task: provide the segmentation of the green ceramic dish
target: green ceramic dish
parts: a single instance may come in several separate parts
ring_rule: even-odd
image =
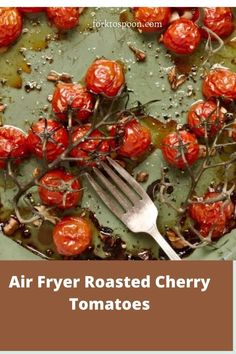
[[[156,35],[142,35],[132,29],[110,28],[93,28],[93,21],[119,21],[121,9],[113,8],[89,8],[82,14],[80,27],[59,38],[55,34],[55,30],[48,25],[43,14],[26,18],[24,23],[25,31],[20,40],[7,52],[0,54],[0,80],[7,79],[7,84],[1,86],[1,100],[8,106],[2,117],[5,124],[15,125],[25,130],[29,128],[29,123],[37,119],[41,116],[50,117],[50,104],[47,97],[53,92],[53,84],[47,81],[47,75],[52,68],[58,72],[67,72],[73,75],[75,81],[81,81],[87,68],[96,57],[103,57],[122,61],[127,69],[126,74],[127,85],[132,92],[130,96],[130,106],[137,101],[145,102],[158,99],[159,101],[149,107],[149,112],[161,122],[165,122],[170,117],[180,123],[186,122],[186,112],[191,104],[198,99],[202,98],[201,91],[201,69],[175,91],[171,89],[167,77],[168,68],[173,65],[173,59],[158,42]],[[119,235],[126,242],[126,249],[132,253],[138,253],[148,249],[154,257],[158,258],[159,248],[149,236],[132,234],[121,224],[103,204],[85,181],[86,192],[83,198],[82,207],[91,209],[97,216],[101,225],[113,228],[113,233]],[[214,248],[208,246],[194,251],[187,259],[236,259],[236,229],[218,241]],[[42,259],[36,255],[0,233],[0,259]],[[19,243],[23,242],[28,247],[34,247],[44,251],[52,248],[50,228],[47,223],[38,231],[32,230],[32,238],[24,239],[18,234],[12,238]],[[215,55],[211,57],[209,65],[220,63],[235,71],[236,45],[236,31],[231,37],[227,39],[224,47]],[[149,157],[135,168],[134,173],[144,170],[148,171],[149,175],[148,181],[142,184],[145,188],[160,177],[160,167],[163,162],[161,151],[157,148]],[[8,181],[4,191],[3,174],[1,170],[0,190],[2,206],[0,210],[1,222],[8,217],[12,210],[11,200],[17,189]],[[181,202],[188,190],[189,180],[187,174],[170,170],[170,177],[174,185],[173,197],[177,204]],[[202,64],[201,56],[206,55],[203,44],[201,48],[195,55],[176,59],[175,63],[181,72],[189,71],[193,64],[200,68]],[[175,224],[176,216],[169,208],[156,201],[159,211],[158,225],[162,233],[166,224],[171,227]],[[198,193],[204,193],[211,180],[220,181],[220,172],[205,175],[198,188]],[[137,63],[133,53],[128,47],[129,42],[138,48],[145,51],[147,56],[146,61]],[[24,163],[20,171],[21,179],[25,181],[32,172],[36,162]],[[97,254],[103,258],[107,257],[105,252],[99,248],[99,238],[94,231],[94,242]],[[129,17],[128,11],[122,14],[123,20]],[[34,88],[27,93],[30,83]],[[26,49],[19,52],[22,47]]]

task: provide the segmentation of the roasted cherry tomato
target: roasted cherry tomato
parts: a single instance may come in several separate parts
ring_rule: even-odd
[[[24,13],[36,13],[45,11],[45,8],[43,7],[20,7],[19,10]]]
[[[76,178],[71,174],[60,169],[56,169],[48,172],[40,179],[40,185],[38,189],[39,195],[43,203],[44,204],[50,206],[56,206],[61,209],[66,209],[77,206],[78,202],[80,199],[82,194],[81,191],[81,185],[77,178]]]
[[[114,97],[118,95],[122,90],[124,86],[125,80],[124,74],[122,66],[118,62],[104,59],[100,59],[93,62],[91,66],[88,69],[86,75],[85,80],[88,90],[96,94],[102,94],[108,97]]]
[[[22,31],[22,18],[20,13],[17,8],[7,7],[0,7],[0,47],[6,47],[12,44],[20,35]]]
[[[47,15],[50,21],[60,30],[69,30],[75,27],[79,24],[79,16],[80,18],[79,8],[75,7],[48,7],[46,10]]]
[[[165,159],[169,164],[174,166],[180,169],[186,168],[186,164],[191,165],[198,159],[199,155],[199,146],[196,136],[184,130],[182,131],[170,133],[163,139],[162,146],[162,152]]]
[[[192,21],[184,18],[180,18],[172,23],[165,32],[163,36],[163,43],[167,49],[177,54],[191,54],[196,50],[200,43],[201,38],[201,34],[198,26]]]
[[[42,118],[32,125],[28,137],[28,145],[31,152],[37,157],[41,159],[45,156],[48,162],[52,162],[54,160],[67,148],[69,141],[67,132],[65,128],[59,123],[53,120],[47,120]],[[45,151],[43,151],[43,147],[45,144]]]
[[[236,99],[236,73],[227,69],[223,68],[217,68],[212,70],[206,75],[204,79],[202,88],[203,94],[207,99],[215,98],[219,98],[227,101],[231,101]]]
[[[26,158],[28,154],[28,150],[27,139],[26,135],[23,131],[18,128],[11,126],[6,126],[8,125],[0,127],[0,167],[1,169],[6,167],[6,162],[8,161],[12,161],[17,164],[18,163],[24,158]]]
[[[171,14],[170,8],[166,7],[137,7],[135,8],[134,9],[134,18],[135,20],[138,25],[138,29],[142,31],[143,32],[156,32],[161,30],[168,25],[168,24]]]
[[[91,243],[92,239],[92,231],[89,222],[84,218],[76,216],[67,216],[62,219],[56,225],[53,232],[53,239],[59,254],[67,256],[71,256],[78,255],[85,251]]]
[[[67,118],[69,109],[73,110],[73,117],[80,121],[86,120],[91,114],[93,110],[94,106],[94,101],[92,95],[87,90],[87,89],[79,84],[71,83],[59,83],[56,88],[53,95],[52,104],[52,108],[57,117],[63,120]]]
[[[203,7],[204,13],[204,18],[203,22],[205,26],[218,35],[218,36],[223,38],[228,36],[232,33],[234,29],[233,14],[231,8],[227,7],[205,7],[204,9]],[[202,31],[204,36],[208,36],[208,33],[206,31]],[[211,36],[213,40],[216,37],[212,36]]]
[[[225,114],[228,112],[222,107],[218,107],[215,101],[199,101],[192,105],[188,113],[187,120],[190,128],[197,137],[205,137],[205,131],[208,137],[214,137],[221,128],[223,124],[225,119]]]
[[[90,123],[85,125],[76,127],[72,135],[72,140],[74,144],[78,141],[78,145],[74,148],[72,150],[70,154],[74,158],[78,159],[78,165],[95,166],[97,162],[104,159],[108,155],[111,150],[112,140],[104,140],[104,134],[97,129],[92,131],[92,132],[89,136],[89,140],[79,143],[80,140],[88,133],[91,128]]]
[[[138,157],[142,155],[147,151],[151,144],[151,134],[149,129],[141,125],[137,120],[134,119],[124,125],[125,126],[120,129],[124,131],[123,136],[123,141],[121,146],[118,151],[118,154],[125,157],[134,158]]]
[[[189,214],[192,219],[197,222],[200,230],[200,232],[203,237],[207,237],[212,230],[212,237],[215,238],[222,236],[225,230],[227,222],[233,217],[235,207],[231,201],[218,201],[211,203],[207,203],[207,199],[208,200],[216,199],[221,194],[217,192],[209,192],[204,195],[203,200],[204,203],[194,203],[190,204],[189,210]]]

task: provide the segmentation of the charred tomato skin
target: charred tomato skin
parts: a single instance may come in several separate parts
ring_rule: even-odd
[[[106,136],[96,128],[89,135],[90,140],[78,143],[79,144],[70,151],[70,156],[79,159],[76,163],[80,166],[96,166],[97,162],[101,160],[104,160],[106,155],[108,155],[111,150],[111,144],[112,144],[111,140],[103,140],[98,138],[103,138]],[[91,128],[91,124],[84,124],[86,125],[76,127],[72,134],[72,140],[74,144],[79,141],[88,133]],[[91,154],[95,154],[93,158]]]
[[[43,203],[48,206],[55,206],[61,209],[68,209],[74,207],[76,207],[80,199],[82,194],[80,190],[81,186],[80,182],[70,173],[60,169],[56,169],[48,172],[40,179],[40,185],[38,191],[40,198]]]
[[[207,237],[212,228],[212,239],[217,238],[223,235],[227,223],[233,215],[235,210],[234,204],[230,201],[222,202],[224,201],[219,201],[212,203],[206,203],[207,200],[213,199],[218,197],[221,194],[217,192],[207,192],[203,198],[204,203],[194,203],[190,204],[188,211],[191,218],[198,223],[200,232],[203,237]]]
[[[195,136],[187,131],[183,130],[182,131],[170,133],[163,139],[162,146],[162,151],[164,159],[171,165],[180,169],[187,168],[186,163],[181,155],[181,144],[183,147],[184,155],[188,165],[192,165],[198,159],[199,155],[199,145],[197,140]]]
[[[59,123],[51,119],[47,120],[41,117],[37,122],[33,123],[30,130],[27,138],[29,149],[33,155],[40,159],[44,158],[43,157],[43,143],[46,135],[48,136],[48,140],[46,143],[46,152],[45,156],[48,162],[54,161],[67,147],[69,143],[68,135],[66,129]]]
[[[171,12],[170,8],[166,7],[137,7],[133,9],[134,13],[134,20],[141,25],[137,28],[143,32],[151,33],[155,32],[160,31],[165,27],[167,26],[170,19],[171,13]]]
[[[176,54],[184,55],[191,54],[197,49],[200,43],[201,39],[201,34],[198,26],[192,21],[184,18],[180,18],[172,23],[170,25],[165,32],[163,36],[163,43],[166,48],[172,52]]]
[[[88,92],[86,88],[79,84],[71,83],[59,83],[55,89],[52,100],[52,107],[53,111],[57,116],[60,120],[66,120],[68,111],[70,109],[74,111],[73,118],[79,121],[83,121],[87,120],[92,113],[94,106],[94,101],[93,97],[90,92]]]
[[[217,68],[210,71],[205,77],[203,81],[202,90],[204,96],[208,99],[216,99],[218,98],[227,101],[231,101],[236,100],[236,73],[230,70],[223,68]]]
[[[96,94],[101,94],[108,97],[114,97],[121,93],[125,83],[124,71],[122,65],[115,61],[111,60],[104,59],[100,59],[94,61],[90,66],[87,71],[85,78],[85,82],[88,90]]]
[[[139,121],[135,119],[133,119],[122,127],[123,133],[123,140],[121,145],[117,152],[118,152],[119,155],[130,158],[134,158],[139,157],[146,153],[150,146],[152,141],[151,136],[150,130],[142,125],[141,125]]]
[[[2,169],[6,168],[6,163],[8,159],[14,161],[15,164],[17,164],[23,159],[27,157],[29,153],[26,134],[21,130],[18,128],[11,126],[2,126],[4,127],[0,127],[0,169]]]
[[[79,23],[80,14],[79,12],[79,8],[75,7],[47,7],[46,12],[49,19],[59,30],[69,30],[76,27]]]
[[[22,17],[20,13],[17,8],[11,7],[0,7],[0,47],[7,47],[15,42],[17,38],[21,35],[22,29]]]
[[[84,218],[76,216],[66,216],[59,221],[56,225],[53,232],[53,239],[57,249],[58,253],[65,256],[72,256],[79,255],[89,247],[92,241],[92,231],[89,222]]]
[[[215,101],[210,100],[208,101],[199,101],[195,103],[191,106],[187,116],[187,121],[190,128],[193,133],[198,137],[205,137],[205,128],[204,124],[206,124],[207,136],[210,137],[214,137],[221,128],[225,120],[225,116],[226,110],[221,107],[217,108],[217,105]]]
[[[218,35],[219,37],[224,38],[228,36],[232,33],[234,29],[233,14],[231,8],[227,7],[205,7],[204,10],[204,18],[203,22],[204,26],[205,26]],[[205,37],[209,36],[207,32],[203,30],[202,33],[204,37]],[[215,39],[214,35],[211,39]]]

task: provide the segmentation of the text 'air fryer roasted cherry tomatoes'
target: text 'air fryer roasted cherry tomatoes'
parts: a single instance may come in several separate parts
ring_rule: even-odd
[[[33,123],[29,132],[28,139],[28,145],[31,152],[37,157],[41,159],[45,157],[48,162],[52,162],[54,160],[67,148],[69,141],[67,132],[65,128],[59,123],[55,121],[51,120],[47,120],[42,118],[37,121],[38,122]],[[43,148],[45,145],[45,151]]]
[[[163,43],[167,49],[177,54],[192,54],[196,50],[200,43],[201,38],[201,34],[198,26],[192,21],[184,18],[180,18],[172,23],[165,32],[163,36]]]
[[[90,123],[85,125],[76,127],[72,134],[72,140],[75,145],[78,141],[78,145],[72,149],[71,154],[70,152],[71,157],[78,159],[77,163],[78,165],[95,166],[97,162],[104,159],[108,155],[111,150],[112,144],[112,140],[104,140],[105,135],[97,129],[93,130],[86,141],[80,142],[83,137],[88,133],[91,128]]]
[[[230,70],[223,68],[217,68],[212,70],[206,75],[204,79],[202,88],[203,94],[207,99],[211,99],[218,98],[228,101],[231,101],[236,99],[236,73]]]
[[[26,135],[23,131],[18,128],[11,126],[2,126],[4,127],[0,127],[0,168],[5,168],[6,166],[7,161],[11,161],[16,164],[20,162],[22,159],[27,157],[28,153],[28,148]]]
[[[71,216],[64,217],[60,222],[59,221],[56,225],[53,232],[53,239],[57,249],[58,253],[62,255],[69,256],[78,255],[85,251],[91,243],[92,239],[92,231],[90,225],[86,219],[81,217]]]
[[[151,134],[149,130],[149,129],[141,125],[137,120],[134,119],[124,125],[124,127],[120,128],[125,132],[121,135],[123,135],[123,141],[121,146],[118,151],[118,154],[125,157],[132,158],[138,157],[142,155],[147,151],[151,144]]]
[[[17,8],[7,7],[0,7],[0,47],[7,47],[15,41],[20,35],[22,31],[22,18],[20,13]]]
[[[61,209],[66,209],[76,207],[82,195],[81,190],[81,185],[77,178],[76,178],[71,174],[60,169],[56,169],[48,172],[40,179],[40,185],[38,189],[38,192],[43,204],[50,206],[56,206]]]
[[[79,8],[75,7],[47,7],[46,12],[49,19],[59,30],[69,30],[75,27],[79,24],[79,19],[80,15]]]
[[[100,59],[93,62],[91,66],[88,68],[85,79],[87,89],[96,94],[100,94],[104,95],[108,97],[114,97],[118,95],[122,90],[125,83],[125,79],[124,75],[123,68],[118,62],[104,59]]]
[[[205,7],[204,10],[204,18],[203,22],[205,26],[222,38],[229,36],[233,31],[234,30],[233,15],[232,10],[228,7]],[[207,37],[207,32],[203,30],[203,35]],[[211,39],[215,39],[214,35]]]
[[[228,112],[222,107],[218,107],[215,101],[198,101],[190,107],[187,118],[188,124],[191,130],[198,137],[204,137],[206,132],[206,137],[211,137],[215,136],[217,132],[221,129],[225,119],[225,114]]]
[[[76,120],[82,121],[86,120],[91,114],[93,110],[94,106],[94,101],[92,95],[87,90],[87,89],[79,84],[71,83],[59,83],[55,89],[52,100],[52,107],[53,111],[59,119],[65,120],[68,116],[68,110],[71,109],[73,113],[73,118],[78,119]]]
[[[162,30],[163,28],[167,26],[170,19],[171,13],[170,8],[166,7],[138,7],[134,8],[134,18],[138,26],[137,28],[143,32],[154,32]]]
[[[198,159],[199,155],[199,146],[196,136],[184,130],[168,134],[163,140],[162,145],[162,152],[165,159],[169,164],[178,168],[183,169],[187,167],[187,164],[191,165]]]
[[[220,201],[210,202],[210,201],[218,198],[221,193],[213,192],[209,192],[204,195],[203,199],[204,203],[194,203],[190,204],[189,210],[189,214],[192,219],[197,222],[200,230],[200,234],[204,237],[208,236],[211,231],[212,233],[212,238],[217,238],[223,235],[227,223],[233,215],[234,211],[234,206],[232,202],[228,200],[226,201]],[[206,202],[209,200],[209,203]]]

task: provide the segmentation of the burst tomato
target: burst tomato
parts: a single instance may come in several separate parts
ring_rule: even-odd
[[[95,166],[99,161],[105,159],[105,156],[107,156],[111,150],[112,142],[111,140],[103,140],[105,135],[97,129],[93,131],[89,136],[89,140],[84,141],[79,143],[82,139],[89,131],[91,127],[90,123],[85,125],[76,127],[72,135],[72,140],[75,145],[78,141],[78,145],[72,149],[71,154],[70,152],[71,157],[78,159],[78,165]]]
[[[90,225],[86,219],[81,217],[75,216],[67,216],[62,219],[56,225],[53,232],[53,239],[57,249],[58,253],[62,255],[69,256],[78,255],[85,251],[91,243],[92,239],[92,231]]]
[[[20,7],[19,10],[24,13],[36,13],[45,11],[45,8],[43,7]]]
[[[227,69],[223,68],[217,68],[212,70],[206,75],[204,79],[202,88],[203,94],[207,99],[215,98],[219,98],[227,101],[231,101],[236,99],[236,73]]]
[[[28,135],[28,145],[31,152],[37,157],[41,159],[45,156],[48,162],[52,162],[54,160],[67,148],[69,141],[67,132],[65,128],[59,123],[53,120],[47,120],[43,118],[32,124],[31,128]],[[43,151],[43,147],[45,144],[45,151]]]
[[[134,18],[136,22],[137,24],[138,22],[138,29],[142,31],[143,32],[154,32],[162,30],[163,28],[167,26],[170,18],[171,14],[170,8],[166,7],[136,7],[138,8],[134,8]]]
[[[172,23],[165,32],[163,36],[163,43],[167,49],[177,54],[191,54],[196,50],[200,43],[201,38],[201,34],[198,26],[192,21],[184,18],[180,18]]]
[[[122,127],[121,130],[123,130],[123,141],[121,146],[118,151],[118,154],[125,157],[133,158],[138,157],[142,155],[147,151],[151,144],[151,134],[149,129],[141,125],[137,120],[133,119]]]
[[[225,119],[225,115],[227,111],[222,107],[218,108],[216,103],[213,101],[199,101],[192,105],[188,113],[187,120],[190,128],[197,137],[205,137],[205,129],[208,137],[212,137],[216,135],[216,134],[221,128],[223,124]]]
[[[46,10],[47,15],[50,21],[60,30],[69,30],[75,27],[79,24],[79,16],[80,18],[79,8],[75,7],[48,7]]]
[[[231,8],[227,7],[205,7],[204,10],[204,18],[203,22],[205,26],[218,35],[218,36],[223,38],[228,36],[234,31],[233,14]],[[205,31],[202,32],[205,37],[209,34]],[[211,39],[215,39],[214,35]]]
[[[100,94],[104,95],[108,97],[114,97],[118,95],[122,90],[124,86],[125,80],[124,74],[122,66],[118,62],[104,59],[100,59],[93,62],[91,66],[88,68],[85,79],[87,89],[96,94]]]
[[[198,159],[199,155],[199,146],[196,136],[182,129],[182,131],[171,133],[166,136],[163,140],[162,145],[162,152],[165,159],[169,164],[174,166],[180,169],[186,168],[186,164],[191,165]]]
[[[203,199],[204,203],[194,203],[190,204],[189,210],[189,214],[192,219],[197,222],[198,226],[199,226],[200,232],[203,237],[207,237],[212,230],[212,237],[215,238],[222,236],[225,230],[227,222],[233,215],[234,211],[234,204],[230,201],[218,201],[211,203],[207,203],[207,201],[219,197],[220,193],[216,192],[209,192],[204,195]]]
[[[87,90],[87,89],[79,84],[71,83],[59,83],[55,89],[53,96],[52,103],[52,107],[53,111],[59,119],[66,120],[68,111],[70,108],[74,112],[73,117],[80,121],[86,120],[91,114],[93,110],[94,106],[94,101],[92,96]]]
[[[26,135],[23,131],[18,128],[11,126],[2,126],[4,127],[0,127],[0,167],[1,169],[6,167],[6,162],[12,160],[15,164],[19,163],[22,159],[27,157],[28,153],[28,148]]]
[[[38,192],[43,204],[50,206],[56,206],[61,209],[66,209],[71,208],[77,206],[78,202],[80,199],[82,194],[81,191],[81,185],[77,178],[76,178],[71,174],[62,170],[59,169],[47,172],[40,180],[40,185],[38,189]]]
[[[6,47],[13,43],[20,35],[22,31],[22,18],[20,12],[16,9],[18,8],[4,7],[0,7],[0,47]]]

